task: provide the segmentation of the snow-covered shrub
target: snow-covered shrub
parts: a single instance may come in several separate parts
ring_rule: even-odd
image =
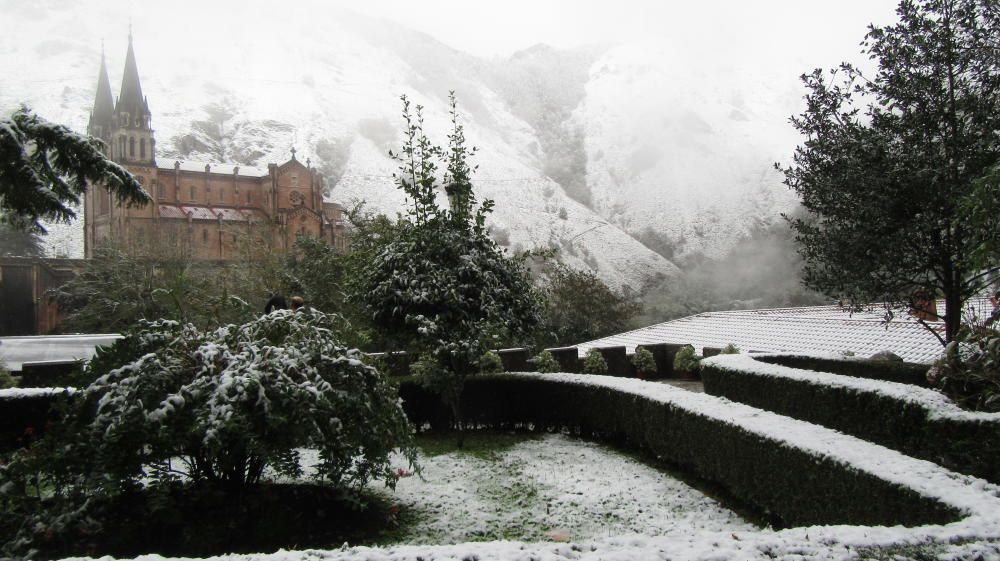
[[[964,333],[960,340],[953,341],[947,346],[943,357],[936,362],[928,372],[928,381],[941,390],[963,407],[977,411],[1000,412],[1000,334],[995,331],[983,330]]]
[[[701,357],[698,356],[693,346],[689,344],[684,346],[676,353],[673,366],[675,371],[690,373],[696,372],[699,367]]]
[[[608,371],[607,363],[600,351],[597,349],[590,349],[585,357],[583,365],[583,373],[588,374],[605,375]]]
[[[544,350],[529,361],[535,365],[536,371],[545,373],[546,372],[558,372],[562,370],[561,366],[549,350]]]
[[[490,351],[485,353],[480,361],[480,372],[485,374],[490,373],[499,373],[504,372],[504,367],[502,359],[496,352]]]
[[[641,346],[637,346],[634,354],[632,358],[632,363],[640,377],[645,377],[651,374],[655,374],[657,370],[655,359],[653,353],[647,349]]]
[[[721,349],[720,354],[738,354],[742,351],[735,345],[729,342],[725,347]]]
[[[111,356],[127,356],[140,349],[143,355],[98,377],[82,394],[82,406],[75,415],[76,432],[66,444],[81,461],[78,468],[87,472],[84,476],[123,488],[149,481],[158,482],[186,479],[232,489],[258,483],[267,468],[281,475],[300,476],[298,448],[315,448],[321,457],[316,474],[335,486],[362,486],[372,479],[383,479],[389,486],[395,482],[387,456],[397,448],[412,458],[411,439],[412,430],[398,402],[397,394],[377,370],[363,363],[361,352],[343,347],[338,340],[338,317],[311,310],[274,312],[242,325],[228,325],[209,332],[172,321],[145,323],[97,359],[105,365]]]

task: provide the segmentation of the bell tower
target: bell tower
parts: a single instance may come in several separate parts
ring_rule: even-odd
[[[154,132],[151,126],[151,115],[147,101],[142,92],[133,44],[132,35],[130,30],[128,41],[128,49],[120,92],[113,111],[112,123],[114,129],[111,140],[111,156],[117,161],[124,164],[151,166],[155,165],[155,147]]]

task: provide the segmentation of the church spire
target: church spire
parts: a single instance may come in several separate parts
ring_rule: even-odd
[[[128,47],[123,78],[120,92],[115,109],[116,116],[120,119],[119,126],[145,128],[149,127],[148,119],[150,114],[147,102],[142,92],[132,40],[131,28],[130,27]],[[127,114],[127,121],[121,117],[123,113]]]
[[[112,118],[114,111],[114,105],[106,65],[102,40],[101,64],[98,79],[97,90],[94,104],[88,125],[88,134],[108,142],[112,126]]]

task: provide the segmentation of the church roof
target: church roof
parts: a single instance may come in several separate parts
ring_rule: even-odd
[[[630,353],[637,345],[661,343],[690,344],[699,349],[705,347],[721,348],[731,343],[743,351],[825,353],[851,351],[860,356],[866,357],[883,350],[889,350],[909,362],[929,363],[938,358],[943,350],[941,343],[930,331],[911,317],[899,313],[891,322],[886,323],[881,308],[851,313],[836,305],[805,307],[708,312],[674,320],[576,345],[582,357],[591,348],[625,346]],[[985,310],[992,305],[985,299],[974,299],[968,303],[977,309]],[[943,336],[943,322],[929,322],[932,327]],[[938,302],[938,309],[943,309],[943,302]]]
[[[171,170],[175,169],[175,164],[179,163],[178,170],[189,172],[200,172],[204,173],[208,164],[210,173],[228,174],[232,174],[234,170],[238,168],[238,175],[241,177],[265,177],[269,175],[266,169],[241,164],[229,163],[219,163],[189,160],[184,160],[156,157],[156,165],[158,169]]]
[[[258,222],[265,220],[267,215],[256,209],[252,209],[224,207],[212,207],[196,205],[186,205],[158,204],[159,218],[187,219],[188,215],[194,220],[217,220],[221,218],[223,221],[244,222],[251,220]]]
[[[123,78],[120,92],[115,110],[117,112],[125,111],[132,115],[150,115],[147,101],[142,92],[132,40],[132,36],[130,34]]]

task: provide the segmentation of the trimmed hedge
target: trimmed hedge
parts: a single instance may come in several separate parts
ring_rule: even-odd
[[[820,378],[837,375],[798,370],[799,375],[813,375],[817,379],[799,379],[770,372],[763,373],[727,364],[725,357],[702,363],[701,373],[706,393],[824,426],[880,444],[912,456],[934,462],[950,469],[1000,483],[1000,419],[988,415],[964,412],[955,407],[953,414],[943,414],[936,403],[922,402],[919,396],[879,389],[877,384],[868,384],[864,387],[850,387],[832,384]],[[891,364],[872,365],[818,358],[771,356],[765,362],[815,365],[842,364],[844,371],[869,373],[868,379],[877,375],[895,376],[907,370]],[[929,390],[913,389],[913,393]]]
[[[929,366],[924,364],[863,359],[844,359],[797,355],[762,355],[755,358],[763,362],[780,365],[798,369],[819,371],[861,378],[895,382],[909,384],[924,387],[930,387],[926,377]]]
[[[688,411],[679,406],[608,387],[523,375],[488,375],[468,380],[463,398],[465,421],[480,427],[543,430],[567,430],[575,434],[625,443],[721,486],[739,500],[755,505],[787,525],[844,524],[911,526],[955,521],[962,516],[958,510],[912,489],[856,469],[830,455],[820,456],[774,437],[753,433],[720,418]],[[406,412],[417,426],[448,427],[447,410],[435,396],[411,382],[404,382],[400,389]]]

